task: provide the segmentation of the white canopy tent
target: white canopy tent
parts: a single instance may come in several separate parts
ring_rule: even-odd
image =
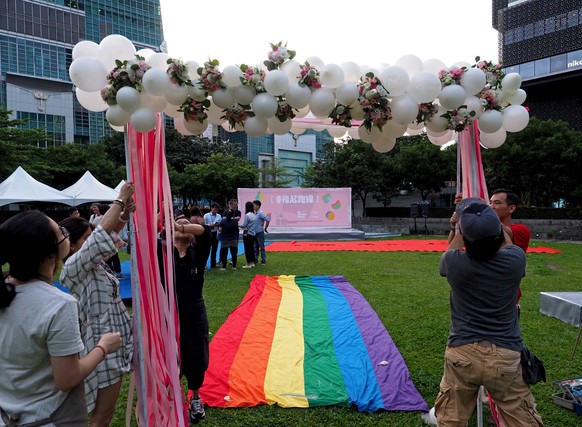
[[[74,200],[71,196],[64,194],[60,191],[40,182],[36,180],[21,167],[19,166],[9,177],[0,184],[0,207],[11,203],[30,202],[45,202],[62,203],[70,206],[74,205]]]
[[[84,175],[74,184],[61,191],[66,195],[71,196],[74,200],[74,204],[81,204],[102,201],[111,201],[117,198],[118,194],[115,190],[101,183],[87,170]]]
[[[121,180],[117,186],[116,186],[114,190],[117,192],[119,192],[121,189],[123,185],[126,181],[125,180]]]

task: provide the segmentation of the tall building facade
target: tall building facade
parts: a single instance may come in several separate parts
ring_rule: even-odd
[[[158,50],[163,40],[163,32],[159,0],[0,0],[0,103],[5,108],[12,111],[14,119],[27,119],[29,128],[46,128],[49,138],[43,145],[59,145],[67,142],[94,143],[112,132],[102,113],[89,112],[77,102],[68,73],[72,58],[72,49],[80,40],[90,40],[98,43],[109,34],[120,34],[132,40],[137,49],[147,48]]]
[[[522,87],[527,93],[527,99],[524,104],[529,108],[531,115],[541,119],[563,120],[569,123],[572,128],[582,131],[582,0],[492,0],[492,25],[499,33],[499,57],[506,68],[506,72],[518,72],[522,79]]]

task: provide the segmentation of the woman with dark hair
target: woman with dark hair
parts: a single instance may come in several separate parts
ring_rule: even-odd
[[[222,265],[221,271],[226,270],[227,262],[227,256],[230,249],[232,264],[232,270],[236,269],[238,253],[238,233],[239,235],[238,219],[235,219],[233,210],[229,209],[225,212],[225,217],[220,221],[218,229],[221,237],[220,240],[220,261]]]
[[[245,216],[242,225],[239,227],[243,229],[243,241],[245,256],[247,264],[241,268],[251,268],[255,267],[254,242],[255,240],[254,235],[249,234],[248,231],[251,225],[256,219],[256,215],[254,212],[254,207],[252,201],[247,201],[245,204]]]
[[[130,213],[136,209],[132,197],[134,190],[133,184],[127,181],[121,188],[118,199],[114,200],[107,212],[103,215],[99,225],[93,230],[88,222],[79,218],[67,218],[59,224],[70,229],[70,251],[61,272],[61,283],[70,290],[72,295],[79,300],[80,308],[79,319],[81,327],[81,332],[87,351],[91,351],[102,335],[112,330],[120,331],[122,340],[121,349],[114,355],[108,356],[93,374],[87,377],[85,384],[87,411],[91,413],[91,426],[108,426],[113,416],[122,381],[122,377],[131,370],[131,362],[133,354],[133,342],[131,328],[131,319],[120,296],[118,279],[104,262],[117,251],[111,232],[121,230],[129,218]]]
[[[90,352],[83,352],[84,357],[78,357],[84,348],[79,330],[78,317],[78,304],[74,298],[62,292],[52,285],[52,279],[61,261],[69,252],[69,232],[39,211],[26,211],[11,218],[0,226],[0,264],[9,263],[9,270],[6,276],[0,274],[0,340],[3,349],[0,353],[0,420],[7,425],[87,425],[87,414],[83,389],[83,379],[101,363],[107,354],[117,351],[121,342],[119,332],[104,334]]]

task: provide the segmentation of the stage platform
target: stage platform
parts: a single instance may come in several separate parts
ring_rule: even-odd
[[[364,240],[367,234],[363,231],[351,228],[323,228],[305,227],[306,228],[297,227],[293,228],[274,228],[269,230],[265,237],[266,242],[283,241],[318,241],[347,240]]]
[[[582,292],[540,292],[540,312],[551,317],[554,317],[577,328],[580,324],[582,315]]]

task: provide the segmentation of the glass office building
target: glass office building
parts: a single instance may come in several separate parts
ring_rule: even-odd
[[[522,87],[527,93],[527,101],[523,104],[530,108],[530,114],[540,119],[564,120],[568,122],[572,128],[582,131],[582,111],[581,107],[582,83],[582,4],[580,0],[492,0],[493,26],[499,33],[499,57],[506,67],[506,72],[518,72],[522,78]]]
[[[13,112],[13,118],[29,120],[27,127],[45,127],[49,136],[49,141],[40,142],[38,146],[57,145],[68,142],[97,143],[103,136],[112,132],[102,113],[89,112],[80,106],[74,95],[73,86],[68,76],[68,69],[72,60],[72,49],[80,40],[91,40],[98,43],[109,34],[120,34],[132,40],[137,49],[146,48],[157,50],[163,41],[163,33],[159,0],[48,0],[44,1],[14,0],[0,0],[0,105]]]

